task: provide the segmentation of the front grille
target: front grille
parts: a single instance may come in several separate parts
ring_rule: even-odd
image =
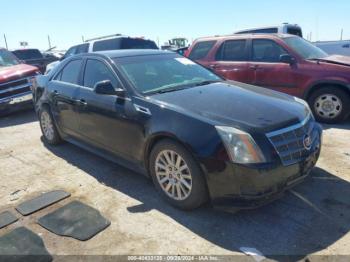
[[[277,152],[284,166],[292,165],[301,161],[308,157],[310,154],[310,150],[305,147],[304,142],[307,135],[311,138],[311,145],[315,144],[314,143],[319,137],[318,131],[314,128],[315,122],[310,114],[302,123],[298,124],[272,132],[267,134],[267,136]]]
[[[15,80],[0,84],[0,100],[6,99],[16,95],[30,91],[31,83],[29,79],[30,79],[30,77],[27,77],[23,78]]]

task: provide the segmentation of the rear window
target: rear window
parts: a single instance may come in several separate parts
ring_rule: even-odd
[[[43,57],[39,50],[35,49],[26,49],[22,50],[17,50],[12,52],[20,59],[23,60],[35,59],[39,59],[43,58]]]
[[[287,29],[287,33],[289,34],[296,35],[302,37],[302,32],[300,28],[294,28],[290,27]]]
[[[196,43],[192,50],[189,56],[189,58],[193,60],[197,60],[205,58],[214,45],[215,45],[216,41],[206,41],[202,42]]]
[[[148,40],[133,38],[116,38],[114,39],[110,39],[106,40],[98,41],[94,43],[93,51],[118,50],[119,49],[158,49],[157,45],[152,41]]]
[[[228,40],[223,43],[218,51],[216,55],[216,60],[219,61],[246,61],[248,60],[246,54],[246,40]]]
[[[148,40],[141,39],[125,38],[123,38],[121,44],[121,49],[158,49],[157,45],[152,41]]]
[[[120,49],[120,45],[121,39],[119,38],[114,38],[116,39],[112,39],[97,41],[95,42],[93,47],[93,51],[98,51],[113,50]]]

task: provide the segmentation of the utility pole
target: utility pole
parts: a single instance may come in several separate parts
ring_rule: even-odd
[[[341,30],[341,35],[340,40],[343,40],[343,27]]]
[[[8,48],[8,46],[6,36],[4,33],[4,39],[6,47],[7,50]]]
[[[48,34],[48,40],[49,50],[51,50],[51,45],[50,36]]]

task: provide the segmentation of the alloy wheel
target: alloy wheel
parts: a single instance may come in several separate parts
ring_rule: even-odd
[[[190,170],[187,164],[183,158],[179,154],[174,151],[170,150],[164,150],[158,153],[156,160],[155,167],[155,171],[158,183],[164,192],[171,198],[175,200],[184,200],[189,197],[192,189],[192,178]]]
[[[47,111],[43,111],[41,114],[41,121],[40,121],[44,135],[48,140],[53,140],[54,138],[54,128],[53,123],[51,117]]]

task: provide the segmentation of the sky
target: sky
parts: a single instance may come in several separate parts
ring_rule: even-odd
[[[9,49],[15,49],[20,47],[19,41],[28,41],[29,47],[44,50],[48,48],[48,34],[50,37],[52,46],[57,46],[58,49],[66,49],[71,46],[82,42],[82,36],[86,39],[106,35],[120,33],[131,36],[138,37],[143,36],[160,44],[174,37],[186,37],[191,41],[197,37],[232,33],[239,30],[263,26],[278,25],[284,22],[297,23],[302,27],[305,36],[312,32],[312,41],[321,40],[339,40],[343,28],[343,39],[350,39],[350,0],[295,0],[291,1],[273,0],[252,0],[248,1],[224,0],[123,0],[0,0],[0,46],[5,47],[4,36],[5,33]]]

